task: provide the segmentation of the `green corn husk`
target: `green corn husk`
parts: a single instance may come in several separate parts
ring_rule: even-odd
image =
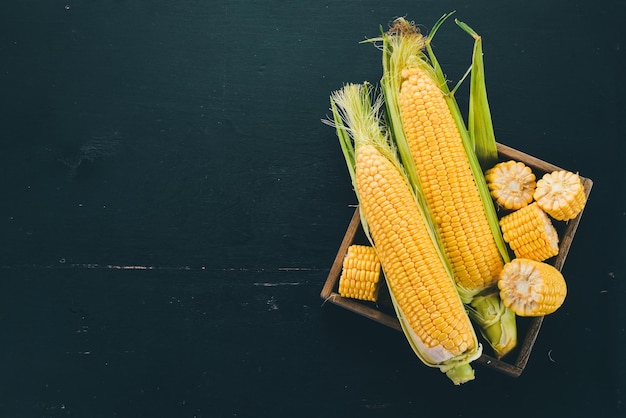
[[[492,234],[504,262],[511,261],[501,232],[495,207],[487,186],[475,148],[475,141],[485,143],[488,151],[491,143],[495,147],[495,136],[484,135],[489,129],[491,117],[486,101],[486,92],[482,67],[482,59],[476,56],[483,53],[480,44],[474,49],[474,58],[471,70],[474,87],[471,91],[473,105],[471,131],[467,129],[462,115],[454,95],[456,88],[452,91],[448,88],[446,78],[431,46],[433,37],[442,24],[452,13],[443,16],[436,23],[427,37],[414,36],[417,31],[414,25],[402,18],[396,19],[392,31],[385,33],[377,41],[382,40],[383,62],[383,75],[381,83],[386,105],[388,122],[402,160],[412,184],[419,190],[419,181],[404,133],[397,97],[400,87],[398,62],[410,62],[417,65],[435,79],[442,90],[463,140],[463,144],[476,183],[478,187],[483,205]],[[479,289],[470,291],[457,286],[460,294],[468,309],[470,316],[479,327],[481,332],[499,359],[515,347],[517,339],[517,329],[514,315],[512,319],[498,296],[483,296],[492,294],[493,289]],[[406,46],[406,42],[419,43]],[[405,36],[406,38],[391,39]],[[464,29],[470,28],[465,24]]]
[[[499,293],[494,290],[486,295],[475,296],[470,303],[468,307],[468,312],[471,318],[479,327],[480,332],[492,348],[497,358],[501,358],[512,350],[517,344],[517,335],[516,316],[514,312],[505,306],[500,298]]]
[[[381,97],[372,103],[371,98],[371,85],[365,84],[349,84],[331,95],[331,108],[333,115],[333,122],[327,123],[335,127],[348,168],[358,201],[360,197],[356,185],[356,154],[358,147],[362,144],[373,144],[406,176],[393,143],[389,141],[387,133],[383,131],[384,124],[380,117],[380,110],[383,105]],[[392,302],[402,329],[410,345],[417,356],[425,365],[436,368],[445,373],[454,384],[458,385],[474,379],[474,371],[470,364],[482,355],[482,347],[474,333],[474,348],[460,355],[441,362],[435,361],[406,321],[397,301],[392,288],[388,286]],[[429,218],[429,214],[424,200],[414,195],[419,208],[440,258],[446,267],[450,281],[454,283],[452,272],[448,267],[443,248],[437,238],[437,234],[433,223]],[[370,235],[365,215],[361,210],[361,222],[364,230],[371,244],[376,247]],[[407,178],[407,188],[409,183]]]
[[[498,162],[498,154],[494,130],[487,95],[484,66],[483,58],[482,39],[473,29],[463,22],[455,19],[456,24],[475,39],[472,60],[470,83],[470,93],[468,119],[468,124],[471,141],[474,147],[476,155],[479,161],[483,171],[485,171],[490,168]]]

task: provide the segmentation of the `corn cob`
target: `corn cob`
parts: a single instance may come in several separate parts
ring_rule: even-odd
[[[537,261],[543,261],[558,254],[559,250],[559,240],[557,232],[547,214],[538,206],[536,201],[527,206],[502,217],[500,223],[503,232],[504,238],[514,252],[517,258],[525,258]]]
[[[457,292],[450,272],[446,267],[441,250],[437,246],[426,214],[418,203],[391,145],[381,129],[379,114],[382,103],[378,99],[372,107],[369,100],[370,90],[368,86],[350,84],[330,96],[334,117],[334,121],[351,176],[359,204],[364,229],[375,247],[384,272],[393,304],[405,335],[416,354],[426,365],[439,368],[457,385],[473,379],[475,375],[469,363],[479,357],[482,351],[470,321]]]
[[[526,259],[517,258],[506,264],[501,273],[498,283],[501,297],[505,304],[519,316],[540,316],[552,313],[562,305],[566,297],[567,287],[564,278],[559,270],[547,263]]]
[[[378,295],[380,271],[381,267],[374,248],[370,246],[360,245],[349,245],[343,264],[342,273],[339,280],[339,295],[346,297],[375,302]]]
[[[545,174],[537,183],[537,187],[534,194],[534,198],[542,209],[556,220],[566,221],[575,218],[585,206],[586,200],[586,196],[583,184],[579,176],[571,172],[563,170]]]
[[[399,97],[404,131],[410,147],[412,157],[428,203],[440,228],[447,254],[452,262],[458,284],[468,290],[485,288],[494,285],[503,263],[489,228],[478,189],[472,176],[469,163],[462,144],[462,139],[441,91],[433,79],[419,68],[408,68],[402,71],[403,80]]]
[[[516,210],[526,206],[532,201],[536,185],[536,178],[531,169],[521,162],[511,160],[499,163],[485,172],[485,177],[492,196],[502,208],[512,210]]]
[[[461,135],[465,128],[461,129],[462,120],[451,95],[444,95],[445,80],[429,48],[430,40],[419,33],[415,26],[400,17],[383,37],[383,59],[384,73],[382,81],[391,128],[401,156],[412,183],[422,191],[433,218],[463,300],[470,305],[470,313],[479,325],[499,358],[516,346],[516,328],[514,315],[506,315],[506,323],[500,322],[501,328],[493,327],[492,308],[494,304],[501,305],[497,295],[497,279],[507,257],[505,244],[501,237],[493,204],[475,155],[463,141],[470,141]],[[494,299],[487,304],[485,298],[475,298],[487,293]],[[491,216],[487,217],[485,202],[491,206]],[[483,185],[483,194],[479,189],[479,179]],[[424,49],[429,49],[429,57],[424,53]],[[497,311],[504,313],[507,309],[503,308]],[[485,333],[487,326],[491,335]]]

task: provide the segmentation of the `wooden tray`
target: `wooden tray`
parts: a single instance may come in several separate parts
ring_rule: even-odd
[[[342,264],[348,248],[352,244],[364,244],[369,245],[361,226],[358,206],[350,222],[326,281],[321,292],[321,297],[325,302],[329,302],[368,318],[384,325],[402,331],[393,309],[386,285],[381,285],[377,303],[367,302],[343,297],[338,294],[338,284],[342,269]],[[521,375],[529,359],[532,349],[540,330],[544,317],[524,318],[518,316],[518,346],[501,360],[491,356],[491,347],[483,341],[483,354],[476,362],[510,376],[517,377]],[[567,222],[552,221],[559,234],[560,239],[559,254],[544,262],[554,265],[558,270],[562,270],[564,264],[582,215],[582,211],[576,218]],[[500,160],[507,160],[511,159],[523,162],[531,168],[539,180],[545,173],[563,169],[554,165],[504,145],[498,143],[498,149]],[[592,180],[581,176],[587,197],[588,198],[593,184]]]

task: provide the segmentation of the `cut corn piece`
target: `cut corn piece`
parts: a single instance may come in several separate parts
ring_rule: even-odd
[[[501,298],[505,304],[519,316],[540,316],[552,313],[558,309],[564,302],[567,291],[566,283],[560,271],[550,264],[527,259],[518,258],[505,265],[501,273],[498,283]]]
[[[527,205],[532,202],[536,184],[536,178],[530,167],[521,162],[510,160],[508,161],[499,163],[485,172],[485,177],[492,196],[500,206],[506,209],[513,210],[519,209]]]
[[[585,206],[586,198],[584,187],[580,178],[577,174],[564,170],[560,170],[545,174],[537,183],[537,187],[534,194],[534,198],[542,209],[556,220],[565,221],[575,218]]]
[[[504,238],[514,252],[517,258],[526,258],[538,261],[543,261],[558,254],[559,250],[559,240],[557,232],[550,219],[537,203],[538,202],[534,202],[529,205],[502,217],[500,223]]]
[[[457,385],[475,378],[470,363],[479,357],[482,350],[440,251],[437,247],[423,210],[418,202],[387,137],[382,133],[379,112],[383,101],[379,99],[370,105],[370,90],[362,85],[348,84],[331,96],[331,105],[337,131],[357,195],[364,230],[374,246],[384,272],[395,311],[406,337],[417,356],[427,365],[439,368]]]
[[[339,294],[343,297],[375,302],[377,300],[381,267],[375,250],[372,246],[358,245],[350,245],[343,262],[343,267],[339,282]]]

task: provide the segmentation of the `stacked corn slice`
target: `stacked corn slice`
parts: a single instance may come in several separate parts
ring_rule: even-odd
[[[379,257],[396,313],[406,337],[416,354],[426,365],[439,368],[457,385],[475,378],[470,363],[481,355],[482,350],[455,286],[431,227],[428,216],[410,186],[393,148],[381,128],[379,113],[382,103],[379,99],[371,106],[369,85],[350,84],[330,95],[334,121],[359,203],[363,226]]]
[[[483,176],[454,100],[447,90],[445,79],[430,49],[430,43],[435,27],[428,38],[423,36],[413,24],[400,17],[383,37],[383,60],[384,72],[382,83],[392,132],[412,183],[422,192],[431,212],[461,295],[470,310],[470,314],[477,323],[498,357],[502,357],[516,345],[517,333],[514,315],[504,307],[499,298],[496,285],[499,274],[508,256],[497,222],[497,216]],[[481,192],[481,184],[486,192]]]

